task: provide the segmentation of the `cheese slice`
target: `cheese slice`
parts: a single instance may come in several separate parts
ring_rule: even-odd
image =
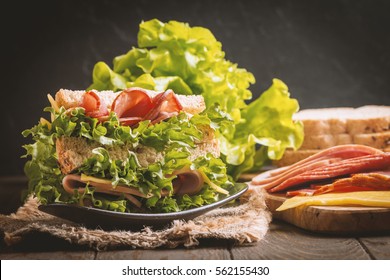
[[[360,192],[338,193],[332,193],[320,195],[312,196],[296,196],[292,198],[286,200],[276,211],[282,211],[293,208],[301,206],[360,206],[381,207],[390,208],[390,191],[364,191]]]

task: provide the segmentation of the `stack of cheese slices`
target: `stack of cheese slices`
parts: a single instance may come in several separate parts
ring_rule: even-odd
[[[390,152],[390,106],[367,105],[362,107],[356,108],[345,107],[333,108],[310,109],[302,110],[294,115],[294,119],[302,121],[304,128],[305,137],[302,145],[297,151],[287,150],[281,160],[273,162],[278,166],[283,166],[290,165],[324,149],[343,144],[358,144],[365,145]]]

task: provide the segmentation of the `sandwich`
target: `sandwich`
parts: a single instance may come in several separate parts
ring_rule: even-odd
[[[23,132],[24,137],[31,136],[35,143],[24,146],[28,160],[25,165],[25,172],[29,180],[29,187],[26,195],[36,196],[42,204],[55,203],[68,203],[122,212],[175,212],[208,204],[228,195],[234,186],[226,172],[225,163],[219,158],[220,152],[215,129],[221,121],[230,121],[221,115],[215,106],[207,110],[202,95],[179,95],[170,90],[157,92],[135,87],[116,92],[91,90],[85,91],[59,90],[54,97],[47,95],[51,106],[44,109],[51,114],[50,120],[42,118],[36,126]]]

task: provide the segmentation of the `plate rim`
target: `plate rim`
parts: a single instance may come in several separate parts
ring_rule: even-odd
[[[187,216],[191,216],[191,219],[195,217],[199,216],[203,213],[207,212],[220,207],[237,198],[244,194],[249,188],[248,184],[239,182],[235,184],[242,184],[243,188],[233,194],[215,202],[205,205],[181,211],[176,212],[162,213],[137,213],[119,212],[103,209],[63,203],[52,203],[38,206],[38,209],[43,212],[62,218],[61,215],[56,215],[45,210],[52,208],[73,210],[77,211],[90,212],[97,215],[101,215],[107,217],[114,217],[122,219],[135,220],[156,221],[160,220],[164,221],[173,220],[183,219]],[[73,221],[69,219],[63,218],[71,221]]]

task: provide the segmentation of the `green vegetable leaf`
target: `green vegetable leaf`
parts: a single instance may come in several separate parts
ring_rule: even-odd
[[[91,89],[95,89],[106,90],[110,89],[115,90],[122,89],[126,87],[126,81],[125,77],[121,76],[122,75],[116,73],[110,69],[110,68],[106,63],[102,62],[98,62],[95,66],[93,72],[93,76],[94,84],[89,87]]]
[[[246,108],[242,110],[243,122],[237,124],[234,135],[229,138],[221,136],[222,152],[226,157],[226,162],[231,165],[229,171],[233,177],[237,177],[240,173],[256,170],[264,164],[266,159],[276,160],[281,158],[286,148],[297,148],[303,143],[303,126],[301,122],[293,122],[292,115],[299,110],[298,102],[294,99],[289,98],[289,94],[287,86],[280,80],[274,78],[272,86]],[[256,149],[256,145],[260,145],[260,148]]]

